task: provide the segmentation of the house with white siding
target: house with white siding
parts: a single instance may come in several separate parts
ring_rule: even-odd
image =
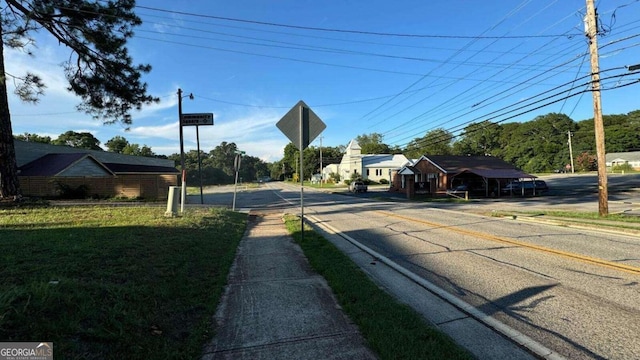
[[[621,165],[628,164],[635,170],[640,170],[640,151],[633,152],[629,152],[611,153],[606,154],[606,160],[605,160],[607,168],[611,168],[615,166]]]
[[[339,174],[342,181],[349,180],[353,178],[359,178],[376,182],[380,182],[385,180],[391,183],[394,173],[410,162],[403,154],[362,154],[360,146],[355,139],[350,141],[342,158],[340,164],[333,164],[322,169],[326,179],[332,173]]]

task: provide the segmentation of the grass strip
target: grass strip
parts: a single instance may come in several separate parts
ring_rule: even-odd
[[[165,218],[163,207],[129,207],[97,206],[20,209],[0,210],[0,318],[0,338],[4,341],[54,341],[54,358],[65,359],[192,359],[200,357],[203,344],[213,337],[213,318],[240,240],[246,227],[246,215],[215,209],[188,210],[178,218]]]
[[[400,303],[370,280],[366,274],[344,254],[331,243],[309,228],[305,227],[304,241],[301,240],[300,219],[296,216],[290,215],[285,217],[285,223],[294,240],[300,245],[314,270],[324,277],[330,286],[344,311],[357,326],[372,350],[382,359],[472,359],[471,355],[452,341],[448,336],[428,325],[422,317],[407,305]]]
[[[621,223],[636,224],[640,224],[640,217],[627,215],[623,213],[608,214],[607,216],[600,216],[598,212],[592,212],[547,210],[525,211],[521,210],[515,211],[497,211],[493,210],[490,212],[485,212],[482,214],[499,217],[518,215],[539,216],[544,216],[568,219],[569,220],[591,222],[596,221],[603,224],[603,225],[616,226]]]

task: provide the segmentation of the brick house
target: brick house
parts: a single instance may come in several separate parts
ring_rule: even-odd
[[[424,194],[435,195],[439,193],[443,193],[457,185],[466,184],[474,191],[484,196],[499,196],[501,188],[505,186],[509,181],[521,179],[532,179],[536,177],[526,173],[511,164],[497,158],[488,156],[477,156],[425,155],[408,165],[402,167],[394,178],[392,189],[406,193],[410,199],[417,194]]]
[[[89,195],[101,197],[116,197],[141,198],[163,200],[167,199],[169,186],[177,186],[179,173],[172,160],[126,155],[102,151],[88,150],[62,146],[14,140],[18,167],[18,175],[23,196],[55,197],[60,195],[61,186],[74,189],[83,186],[87,186]]]

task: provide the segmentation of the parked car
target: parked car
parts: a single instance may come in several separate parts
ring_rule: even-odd
[[[359,180],[355,180],[350,183],[349,187],[349,191],[352,192],[356,193],[361,192],[367,192],[368,188],[366,184],[363,181]]]
[[[459,185],[447,190],[447,194],[464,194],[469,191],[469,189],[468,185],[464,184],[460,184],[462,185]]]
[[[514,195],[522,194],[523,188],[525,194],[540,194],[549,190],[548,186],[545,181],[541,180],[533,180],[531,181],[513,181],[509,183],[501,189],[501,194],[516,194]]]

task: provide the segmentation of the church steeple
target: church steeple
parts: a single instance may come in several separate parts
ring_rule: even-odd
[[[346,155],[351,157],[352,156],[360,156],[361,154],[361,148],[357,141],[353,138],[347,146],[346,151]]]

